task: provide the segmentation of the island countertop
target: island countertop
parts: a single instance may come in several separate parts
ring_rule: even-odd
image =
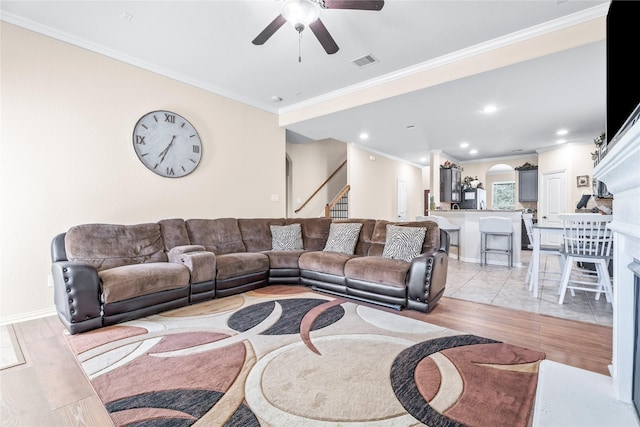
[[[445,218],[451,223],[460,227],[460,245],[461,247],[460,260],[466,262],[480,263],[480,242],[479,219],[482,217],[498,217],[509,218],[513,224],[513,263],[514,267],[519,267],[522,265],[521,260],[521,210],[490,210],[455,209],[451,210],[435,210],[428,212],[433,216],[440,216]],[[487,261],[490,264],[507,265],[507,257],[503,255],[489,254]],[[497,242],[497,244],[504,243],[506,249],[506,242]]]

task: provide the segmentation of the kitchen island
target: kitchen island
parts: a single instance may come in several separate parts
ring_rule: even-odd
[[[498,217],[507,218],[511,220],[513,224],[513,263],[514,267],[518,267],[522,266],[521,257],[521,210],[485,210],[457,209],[455,210],[438,210],[430,211],[430,215],[440,216],[445,218],[451,223],[460,227],[460,260],[466,262],[471,262],[480,263],[480,242],[479,219],[483,217]],[[508,260],[506,255],[494,254],[489,253],[487,256],[487,263],[491,265],[508,265]],[[505,239],[499,239],[494,246],[500,248],[507,248]]]

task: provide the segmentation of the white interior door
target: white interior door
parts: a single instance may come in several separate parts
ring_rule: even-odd
[[[397,221],[407,221],[407,182],[402,180],[398,180],[398,190],[397,213]]]
[[[538,213],[538,221],[541,225],[562,227],[559,214],[563,213],[567,213],[567,184],[566,171],[562,171],[542,174],[542,198],[541,209]],[[554,233],[542,233],[542,243],[547,245],[554,244],[561,244],[562,236]]]

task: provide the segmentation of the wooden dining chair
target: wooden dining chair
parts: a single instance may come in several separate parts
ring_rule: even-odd
[[[561,214],[560,218],[562,222],[564,231],[562,252],[565,256],[565,264],[562,272],[559,304],[563,304],[567,289],[571,290],[572,295],[576,295],[574,290],[579,290],[596,293],[595,300],[599,299],[601,294],[604,293],[608,302],[612,302],[612,292],[611,279],[608,266],[612,256],[612,233],[608,226],[612,219],[612,215],[588,214]],[[590,263],[595,265],[595,273],[580,267],[578,263]]]

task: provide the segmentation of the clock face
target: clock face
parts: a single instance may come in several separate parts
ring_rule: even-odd
[[[185,176],[192,172],[199,164],[202,153],[202,145],[198,134],[194,127],[184,118],[173,112],[160,110],[148,113],[141,117],[135,126],[133,134],[133,145],[136,153],[141,162],[149,169],[160,176],[174,178]]]

